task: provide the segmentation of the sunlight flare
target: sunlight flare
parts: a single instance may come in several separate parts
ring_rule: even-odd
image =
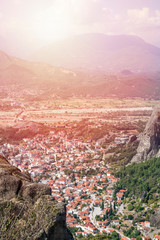
[[[70,14],[70,10],[69,6],[68,1],[64,2],[65,1],[57,1],[52,7],[47,9],[46,11],[40,12],[35,16],[34,17],[34,23],[33,25],[34,31],[38,38],[40,38],[46,40],[60,40],[67,37],[71,34],[72,22],[72,18]]]

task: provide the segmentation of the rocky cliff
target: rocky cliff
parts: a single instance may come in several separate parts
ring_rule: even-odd
[[[64,203],[58,203],[51,195],[51,189],[46,185],[38,183],[34,183],[30,177],[27,173],[23,173],[17,168],[10,165],[8,161],[4,158],[0,156],[0,239],[4,240],[8,239],[17,240],[32,240],[72,240],[73,238],[66,226],[66,209]]]
[[[159,106],[155,108],[147,124],[143,133],[140,137],[140,142],[137,151],[137,153],[133,158],[131,162],[137,162],[144,161],[155,156],[158,157],[160,156],[160,106]]]

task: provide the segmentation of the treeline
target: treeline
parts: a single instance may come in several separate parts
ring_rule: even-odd
[[[82,237],[77,239],[88,240],[120,240],[120,238],[119,234],[115,231],[116,232],[112,232],[110,235],[102,234],[98,234],[94,236],[92,235],[85,238]]]
[[[126,189],[126,197],[130,197],[134,196],[141,199],[142,202],[147,203],[152,203],[157,201],[159,197],[160,191],[160,158],[153,158],[145,162],[138,163],[134,163],[126,167],[122,167],[120,171],[116,173],[115,174],[116,177],[120,179],[115,188],[115,193],[119,191],[121,189]]]

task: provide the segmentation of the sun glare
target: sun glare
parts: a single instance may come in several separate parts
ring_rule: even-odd
[[[45,11],[40,12],[35,16],[34,17],[34,22],[33,26],[34,30],[34,34],[36,34],[38,38],[48,41],[49,40],[60,40],[69,36],[71,33],[72,19],[70,14],[70,10],[68,5],[63,2],[65,1],[59,1],[59,2],[55,4],[52,8],[48,9]]]

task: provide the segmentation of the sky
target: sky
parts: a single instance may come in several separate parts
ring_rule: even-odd
[[[30,56],[35,51],[43,46],[56,41],[62,40],[70,36],[77,34],[90,33],[102,33],[112,35],[117,35],[126,34],[139,36],[146,41],[159,47],[160,47],[160,0],[0,0],[0,49],[5,50],[6,52],[19,57],[26,58]]]

